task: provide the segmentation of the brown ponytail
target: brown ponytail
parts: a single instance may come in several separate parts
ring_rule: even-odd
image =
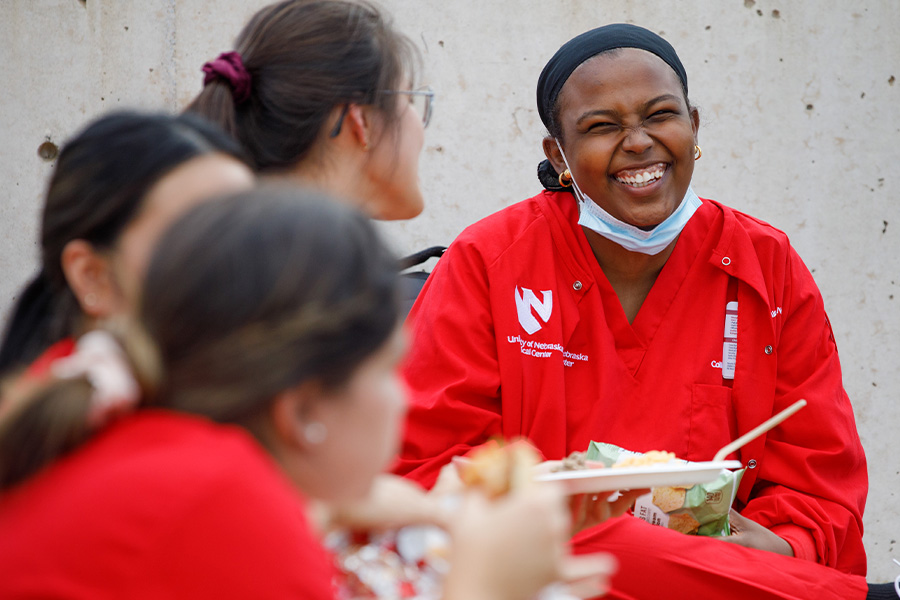
[[[23,375],[7,381],[0,392],[0,490],[4,490],[26,479],[44,467],[85,442],[95,431],[90,419],[94,400],[95,389],[85,376],[61,379],[51,373],[45,376]],[[132,372],[141,388],[143,398],[151,395],[160,378],[159,358],[155,348],[141,328],[132,322],[121,320],[108,324],[108,329],[116,338],[124,351]]]
[[[206,84],[200,94],[188,108],[188,111],[200,114],[217,125],[234,139],[239,139],[239,133],[237,129],[235,114],[235,104],[229,83],[223,79],[216,79]]]
[[[0,490],[4,490],[25,479],[60,456],[81,444],[89,435],[87,420],[93,388],[84,377],[70,380],[60,380],[52,379],[41,382],[19,381],[8,383],[0,401]]]
[[[289,169],[308,156],[320,136],[327,135],[329,118],[336,107],[350,102],[375,106],[385,118],[387,132],[398,120],[394,95],[381,93],[395,88],[406,80],[413,84],[420,61],[418,51],[409,39],[394,29],[387,16],[363,0],[288,0],[265,7],[255,14],[236,39],[235,48],[250,79],[250,94],[246,101],[236,103],[229,83],[223,79],[212,79],[186,110],[197,113],[220,125],[240,142],[258,171],[275,171]]]

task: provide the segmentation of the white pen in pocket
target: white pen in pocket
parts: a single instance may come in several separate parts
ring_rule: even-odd
[[[726,308],[724,326],[723,351],[722,362],[722,375],[723,379],[734,379],[736,363],[737,347],[737,336],[738,304],[735,300],[727,303]]]

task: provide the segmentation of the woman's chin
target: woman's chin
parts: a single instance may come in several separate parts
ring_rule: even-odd
[[[635,211],[627,215],[621,219],[623,222],[633,226],[644,231],[650,231],[666,220],[672,214],[673,210],[653,210],[651,211]]]
[[[661,223],[663,221],[660,221],[655,223],[647,225],[634,225],[634,226],[643,231],[647,231],[647,232],[651,231]]]

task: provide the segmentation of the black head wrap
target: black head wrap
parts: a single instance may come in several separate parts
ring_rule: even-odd
[[[688,89],[686,72],[673,47],[659,35],[639,26],[627,24],[611,24],[588,31],[577,36],[562,46],[545,66],[540,75],[537,87],[537,104],[540,117],[545,126],[550,130],[552,109],[565,83],[575,69],[589,59],[603,52],[619,48],[637,48],[653,53],[669,65],[680,79],[685,96]],[[538,165],[538,178],[546,189],[554,191],[572,190],[559,185],[557,171],[545,160]]]
[[[551,111],[564,84],[577,67],[594,56],[606,51],[618,48],[637,48],[653,53],[669,65],[680,79],[685,95],[688,89],[686,72],[673,47],[660,36],[644,28],[628,24],[610,24],[589,31],[579,35],[562,46],[547,63],[540,75],[537,87],[537,101],[540,117],[545,126],[550,127]]]

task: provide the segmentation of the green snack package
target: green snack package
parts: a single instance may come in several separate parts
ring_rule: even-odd
[[[652,524],[667,527],[684,533],[708,536],[730,536],[729,512],[745,469],[733,471],[723,469],[717,479],[709,483],[683,487],[677,486],[653,488],[650,493],[638,498],[634,507],[634,516]],[[607,467],[611,467],[623,457],[641,455],[641,453],[630,451],[611,444],[592,441],[586,455],[587,460],[600,461]],[[690,462],[676,459],[685,464]]]

